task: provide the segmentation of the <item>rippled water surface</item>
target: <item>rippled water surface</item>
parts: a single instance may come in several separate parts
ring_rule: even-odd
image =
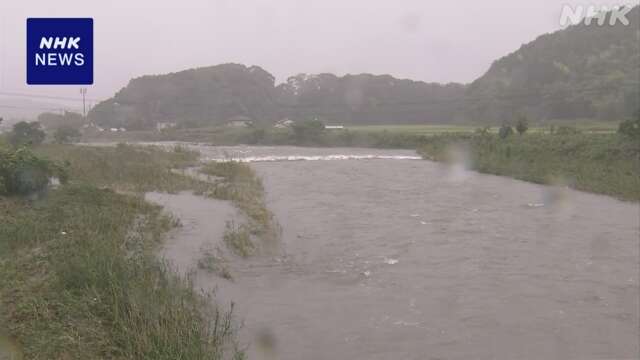
[[[639,205],[596,195],[546,187],[505,178],[483,175],[428,161],[412,160],[416,155],[410,151],[355,149],[268,148],[242,147],[217,148],[196,146],[208,160],[242,157],[256,161],[251,163],[264,181],[269,206],[282,226],[281,256],[235,261],[233,283],[199,271],[197,281],[200,287],[217,290],[221,302],[235,301],[238,315],[244,320],[243,339],[251,343],[250,358],[307,359],[637,359],[639,352]],[[188,224],[169,241],[166,257],[178,259],[182,266],[195,266],[198,246],[219,241],[222,224],[234,214],[214,201],[180,198],[176,201],[164,194],[167,209],[189,216]],[[265,352],[259,345],[265,337],[273,348]]]

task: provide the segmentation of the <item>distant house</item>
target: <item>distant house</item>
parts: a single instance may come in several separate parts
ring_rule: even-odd
[[[177,127],[177,124],[174,122],[160,122],[156,124],[156,129],[157,131],[161,131],[167,129],[172,129]]]
[[[284,128],[288,128],[294,125],[295,123],[294,121],[287,118],[284,118],[277,122],[274,126],[275,128],[279,128],[283,129]]]
[[[230,127],[249,127],[253,125],[253,120],[250,118],[246,116],[238,115],[240,116],[235,116],[228,119],[227,120],[226,125]]]
[[[88,124],[84,124],[81,128],[81,132],[84,133],[100,132],[104,132],[106,130],[105,129],[99,126],[94,123],[90,123]]]

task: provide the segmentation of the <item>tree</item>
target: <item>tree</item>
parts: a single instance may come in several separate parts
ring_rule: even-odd
[[[47,129],[51,130],[55,130],[62,126],[70,126],[78,128],[82,126],[85,122],[85,120],[81,114],[73,112],[66,111],[62,114],[55,113],[49,112],[45,112],[38,115],[37,120],[41,125]]]
[[[292,127],[296,143],[301,144],[316,143],[320,140],[321,136],[324,132],[325,128],[324,124],[320,121],[316,119],[314,120],[307,120],[295,123]]]
[[[67,125],[63,125],[57,129],[54,133],[54,138],[56,142],[62,144],[67,143],[71,143],[77,141],[81,137],[81,133],[77,128]]]
[[[640,140],[640,110],[638,110],[633,118],[623,121],[619,126],[618,133],[625,136],[636,140]]]
[[[524,115],[520,115],[518,118],[516,126],[516,131],[517,131],[519,135],[523,135],[529,128],[529,123],[527,117]]]
[[[514,133],[513,128],[508,124],[503,124],[500,128],[498,133],[500,138],[503,139],[505,139]]]
[[[16,147],[23,146],[35,146],[41,144],[44,140],[46,136],[45,132],[41,128],[39,122],[32,122],[28,123],[24,121],[16,123],[13,127],[13,131],[9,135],[9,141],[12,145]]]

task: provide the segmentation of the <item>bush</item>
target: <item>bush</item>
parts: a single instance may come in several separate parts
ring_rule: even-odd
[[[39,157],[26,148],[20,148],[16,150],[0,149],[0,195],[28,195],[34,193],[43,191],[49,184],[49,179],[54,176],[58,176],[61,182],[66,182],[67,178],[65,169],[58,164]]]
[[[511,126],[507,124],[505,124],[501,126],[499,130],[499,136],[501,139],[505,139],[513,134],[514,132]]]
[[[618,133],[622,135],[636,140],[640,140],[640,111],[638,111],[635,117],[622,122],[619,126]]]
[[[325,130],[325,126],[321,121],[317,120],[305,120],[307,121],[296,122],[292,127],[294,134],[295,140],[297,144],[301,144],[318,143]]]
[[[14,147],[27,146],[35,146],[41,144],[44,140],[46,136],[45,132],[41,128],[40,124],[37,122],[32,122],[28,123],[24,121],[22,121],[15,124],[12,131],[9,135],[9,141]]]
[[[60,144],[76,142],[82,136],[79,130],[69,125],[63,125],[57,129],[54,133],[54,138],[56,142]]]
[[[529,123],[527,117],[523,115],[519,115],[517,123],[516,126],[516,130],[518,133],[520,135],[524,134],[529,128]]]

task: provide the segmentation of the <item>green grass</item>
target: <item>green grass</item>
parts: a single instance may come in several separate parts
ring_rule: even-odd
[[[478,126],[454,125],[363,125],[361,126],[346,126],[347,130],[359,132],[380,132],[401,133],[419,135],[428,135],[448,133],[472,133]]]
[[[140,197],[120,195],[110,190],[102,190],[89,186],[70,186],[52,192],[46,200],[32,203],[16,199],[1,199],[2,213],[0,240],[13,256],[3,259],[1,266],[2,311],[13,334],[22,344],[26,358],[69,359],[110,358],[133,359],[219,359],[231,340],[232,332],[230,313],[222,314],[214,308],[205,314],[206,299],[194,291],[189,282],[177,276],[165,265],[157,261],[151,251],[161,238],[162,233],[170,228],[172,220],[162,215],[160,208],[146,203]],[[209,315],[216,320],[212,323],[208,322]]]
[[[162,213],[162,208],[146,203],[141,195],[117,193],[113,190],[147,191],[151,190],[174,191],[200,185],[202,192],[208,187],[188,178],[168,171],[171,167],[191,166],[198,155],[180,150],[166,152],[158,149],[141,149],[125,146],[114,148],[96,148],[65,146],[44,146],[37,151],[51,158],[70,161],[71,177],[69,184],[50,191],[45,197],[35,200],[12,197],[0,197],[0,321],[20,344],[26,359],[202,359],[243,358],[243,353],[237,350],[231,310],[223,311],[212,305],[209,295],[196,292],[188,279],[183,278],[155,257],[154,250],[166,231],[176,225],[176,220]],[[133,169],[137,165],[145,171]]]
[[[434,137],[420,148],[419,152],[427,158],[439,161],[447,161],[452,144],[467,149],[473,169],[486,173],[511,177],[532,182],[546,184],[559,181],[579,190],[608,195],[627,200],[640,201],[640,147],[636,142],[619,135],[585,134],[555,135],[535,134],[515,135],[503,140],[494,135],[443,135]]]
[[[474,133],[476,129],[483,127],[480,125],[462,125],[426,124],[424,125],[376,125],[354,126],[346,126],[346,129],[356,132],[366,132],[370,133],[383,132],[418,135],[436,135],[456,133]],[[574,127],[580,131],[588,133],[596,133],[607,134],[614,133],[618,130],[619,123],[614,121],[595,121],[591,120],[575,121],[548,121],[544,124],[535,124],[530,127],[529,133],[549,133],[551,126],[567,126]],[[489,128],[491,133],[498,133],[499,126],[493,126]]]
[[[198,259],[198,268],[218,275],[223,278],[228,280],[233,281],[233,276],[230,268],[227,261],[217,247],[217,254],[211,249],[204,249],[202,258]]]
[[[101,134],[97,141],[176,141],[199,142],[222,146],[242,144],[257,145],[285,145],[331,147],[360,147],[381,148],[414,149],[429,141],[429,137],[446,134],[471,134],[485,125],[444,124],[398,125],[390,124],[388,125],[370,125],[356,126],[346,125],[345,130],[327,130],[315,138],[297,138],[292,129],[279,129],[269,126],[254,128],[235,128],[224,126],[217,126],[189,129],[173,129],[161,132],[155,131],[134,131],[122,133],[109,133]],[[604,134],[611,134],[616,132],[619,124],[617,121],[599,121],[585,119],[568,121],[558,120],[551,120],[544,123],[531,124],[529,133],[550,133],[552,126],[556,128],[562,126],[574,128],[583,133]],[[498,134],[498,126],[489,127],[489,133]]]
[[[165,151],[157,147],[143,147],[120,144],[114,147],[103,147],[56,145],[51,144],[39,147],[35,150],[44,157],[61,162],[68,162],[70,179],[92,184],[99,187],[107,187],[125,191],[141,192],[148,191],[156,191],[174,192],[199,187],[198,182],[189,177],[177,174],[171,169],[179,169],[196,165],[200,154],[177,147],[170,151]]]
[[[255,253],[255,245],[251,238],[251,233],[246,225],[238,225],[231,221],[232,222],[227,222],[224,237],[224,241],[228,248],[233,251],[237,255],[246,258]]]
[[[207,194],[216,198],[232,201],[248,218],[248,224],[236,226],[236,224],[228,225],[225,234],[225,243],[235,253],[244,257],[253,254],[258,246],[267,247],[272,246],[278,240],[280,229],[272,213],[267,209],[265,201],[264,188],[261,181],[249,165],[242,163],[230,161],[217,163],[207,163],[200,169],[201,173],[217,177],[213,190]],[[262,244],[256,244],[252,241],[251,236],[257,236],[262,240]]]

